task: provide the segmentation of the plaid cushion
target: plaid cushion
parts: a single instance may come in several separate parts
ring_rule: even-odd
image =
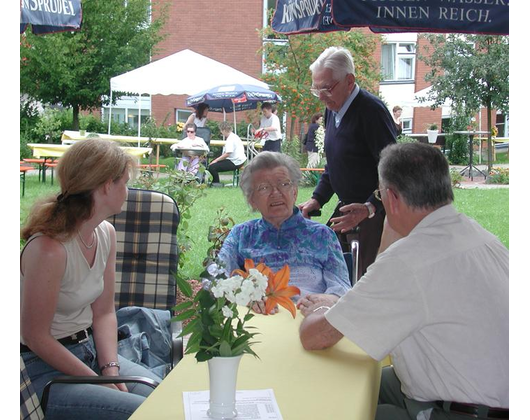
[[[23,359],[20,356],[20,418],[26,420],[44,420],[44,415],[40,406],[40,402],[31,383],[31,381],[27,373]]]
[[[178,252],[176,235],[180,217],[177,204],[170,196],[156,191],[129,189],[128,197],[122,208],[123,212],[108,219],[115,226],[117,239],[116,283],[116,308],[128,306],[141,306],[156,309],[168,310],[175,305],[176,297],[176,282],[174,276],[177,270],[178,260]]]

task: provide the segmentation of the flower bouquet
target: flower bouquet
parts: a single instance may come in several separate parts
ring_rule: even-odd
[[[300,293],[297,287],[288,285],[290,273],[288,264],[276,273],[262,263],[255,265],[253,260],[247,259],[243,270],[236,270],[229,276],[219,264],[212,264],[204,274],[203,286],[191,301],[183,302],[173,308],[178,314],[171,321],[181,321],[189,319],[188,323],[183,329],[180,336],[190,335],[185,354],[195,353],[197,361],[206,361],[216,357],[233,357],[248,353],[258,357],[251,348],[256,332],[249,332],[252,328],[245,324],[255,316],[251,312],[252,303],[264,300],[266,313],[270,314],[277,305],[281,305],[290,311],[294,318],[296,314],[296,308],[290,297]],[[179,280],[178,286],[183,294],[188,297],[192,297],[192,289],[186,281]]]

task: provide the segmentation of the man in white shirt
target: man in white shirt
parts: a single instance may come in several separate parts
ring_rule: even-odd
[[[275,106],[270,103],[264,103],[261,108],[262,110],[262,117],[260,123],[260,128],[254,132],[256,137],[260,137],[265,140],[262,151],[266,151],[281,152],[281,139],[282,141],[281,125],[278,117],[275,113]]]
[[[212,187],[221,187],[219,172],[233,171],[242,167],[246,160],[246,156],[243,143],[238,135],[232,132],[232,125],[226,121],[222,121],[219,125],[220,130],[226,141],[225,145],[220,156],[213,160],[209,165],[208,170],[212,176]]]
[[[376,420],[446,419],[491,418],[508,418],[509,397],[508,346],[509,337],[508,252],[498,239],[452,207],[453,195],[447,160],[439,150],[424,143],[390,145],[382,151],[378,168],[380,184],[375,196],[381,198],[386,211],[388,224],[397,240],[382,252],[357,284],[334,305],[323,298],[309,298],[300,305],[305,318],[300,329],[301,342],[306,349],[319,349],[332,346],[344,336],[353,341],[377,361],[390,354],[394,366],[383,369]]]

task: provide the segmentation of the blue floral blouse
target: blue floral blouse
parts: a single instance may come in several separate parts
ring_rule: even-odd
[[[351,288],[346,264],[336,235],[329,227],[303,217],[298,208],[294,208],[294,214],[277,229],[264,219],[257,219],[245,222],[234,227],[226,239],[219,254],[219,258],[229,273],[238,268],[243,268],[245,259],[252,259],[256,264],[262,261],[275,272],[279,270],[287,263],[290,268],[290,279],[289,284],[300,288],[302,296],[313,293],[324,293],[342,296]]]

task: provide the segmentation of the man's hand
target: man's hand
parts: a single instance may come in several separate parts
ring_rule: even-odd
[[[364,204],[358,203],[353,203],[340,207],[339,210],[344,215],[330,219],[333,224],[331,227],[334,231],[344,233],[349,231],[357,226],[358,224],[369,216],[369,212],[367,208]]]
[[[326,306],[331,307],[339,300],[338,296],[331,294],[311,294],[303,297],[298,301],[297,306],[303,316],[306,316],[313,312],[315,309],[321,306]]]
[[[304,217],[310,219],[309,213],[312,211],[321,209],[321,207],[318,201],[313,198],[312,198],[307,201],[298,205],[298,207]]]

